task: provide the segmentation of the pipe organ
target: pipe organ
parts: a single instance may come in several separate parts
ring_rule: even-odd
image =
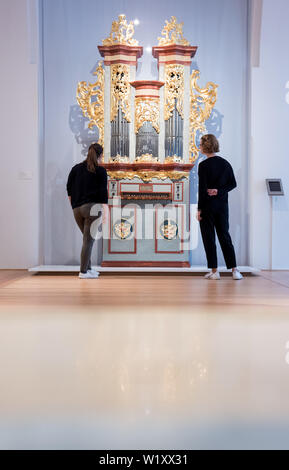
[[[103,266],[189,266],[190,212],[190,197],[189,174],[199,153],[197,141],[201,134],[206,132],[205,122],[209,117],[216,102],[217,86],[210,81],[204,89],[198,86],[199,70],[190,71],[191,61],[197,50],[197,46],[191,46],[183,36],[183,23],[178,24],[174,16],[166,23],[158,40],[158,45],[152,48],[152,54],[158,65],[158,80],[136,80],[137,61],[143,55],[143,49],[134,38],[134,22],[128,23],[124,15],[119,15],[118,20],[112,23],[111,33],[98,48],[103,60],[96,69],[97,81],[93,84],[78,82],[77,100],[89,122],[88,127],[96,125],[99,131],[99,142],[104,146],[104,165],[108,173],[109,215],[103,227]]]

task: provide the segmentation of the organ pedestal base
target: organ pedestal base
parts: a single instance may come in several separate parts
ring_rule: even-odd
[[[175,164],[140,164],[106,164],[109,176],[108,186],[109,202],[109,209],[107,218],[103,228],[103,259],[102,266],[128,266],[189,267],[190,221],[189,172],[193,165]],[[142,175],[143,180],[138,176]]]

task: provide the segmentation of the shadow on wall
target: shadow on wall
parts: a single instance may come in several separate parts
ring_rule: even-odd
[[[47,232],[46,243],[47,259],[46,264],[80,265],[80,255],[82,243],[82,235],[74,219],[73,212],[66,193],[66,183],[70,168],[64,174],[61,168],[63,168],[65,163],[69,158],[69,154],[72,150],[70,149],[67,154],[59,162],[59,166],[54,163],[49,163],[46,168],[47,180],[47,196],[51,202],[49,208],[49,212],[46,212],[46,220],[50,221],[49,228]],[[102,240],[100,239],[95,243],[92,255],[92,265],[99,265],[102,260]]]
[[[222,121],[224,116],[218,111],[214,108],[210,117],[206,122],[207,133],[214,134],[218,139],[222,133]],[[191,203],[195,204],[198,200],[198,164],[205,158],[201,153],[196,161],[195,165],[191,172],[190,178],[191,188],[191,193],[190,195],[191,199]],[[200,145],[200,141],[202,134],[198,132],[197,136],[196,143],[199,148]]]
[[[86,116],[85,118],[79,105],[79,104],[70,106],[69,121],[69,126],[75,137],[76,142],[81,145],[81,155],[86,158],[88,150],[90,144],[98,141],[99,135],[98,129],[95,125],[92,129],[88,128],[88,124],[89,120]]]
[[[49,223],[49,229],[46,236],[46,253],[47,259],[46,264],[72,264],[70,258],[75,251],[74,223],[73,216],[66,192],[66,184],[68,171],[64,174],[61,168],[65,161],[66,156],[60,157],[58,166],[55,162],[49,162],[46,168],[47,190],[47,199],[52,202],[47,208],[48,212],[45,213],[45,218]],[[69,262],[65,263],[68,258]]]
[[[70,106],[69,122],[69,126],[75,137],[76,142],[82,146],[81,153],[85,159],[88,151],[90,144],[98,141],[99,137],[99,132],[97,126],[93,126],[93,129],[88,128],[89,119],[83,115],[82,110],[78,104]],[[90,74],[93,76],[92,83],[95,83],[97,79],[97,76],[93,75],[98,66],[99,61],[98,61],[90,71]]]
[[[83,115],[82,110],[78,104],[70,105],[69,120],[69,125],[70,129],[74,135],[76,143],[81,146],[80,153],[84,159],[86,158],[89,146],[93,143],[98,141],[99,137],[99,132],[97,127],[95,125],[92,129],[88,128],[89,119]],[[79,265],[79,254],[81,250],[82,237],[81,234],[76,226],[75,222],[71,213],[71,208],[66,207],[68,223],[66,229],[66,241],[69,246],[66,250],[66,256],[63,256],[63,253],[57,253],[58,259],[62,256],[68,260],[66,264],[71,265]],[[99,265],[102,260],[102,239],[95,244],[92,255],[92,265]],[[98,64],[97,63],[91,71],[92,75]],[[62,226],[61,221],[58,226]],[[94,81],[97,79],[94,76]]]

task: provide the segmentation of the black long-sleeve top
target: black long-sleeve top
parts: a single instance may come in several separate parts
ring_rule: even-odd
[[[67,183],[67,192],[71,199],[72,208],[79,207],[84,204],[93,202],[98,203],[108,203],[107,178],[107,173],[104,167],[100,166],[96,166],[95,172],[90,172],[87,168],[87,163],[85,161],[74,166],[70,172]]]
[[[237,185],[232,167],[228,161],[223,158],[215,155],[214,157],[210,157],[200,163],[198,168],[199,182],[199,187],[198,210],[204,210],[213,199],[227,203],[228,201],[228,192],[235,188]],[[219,193],[215,196],[209,196],[206,189],[217,189]]]

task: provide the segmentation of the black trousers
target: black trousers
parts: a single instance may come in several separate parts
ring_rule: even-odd
[[[218,239],[225,259],[227,270],[236,267],[236,261],[235,252],[229,232],[229,217],[228,202],[212,201],[201,213],[202,220],[200,222],[200,227],[208,264],[208,268],[212,269],[218,267],[217,258],[217,254],[215,236],[215,232],[217,233]]]

